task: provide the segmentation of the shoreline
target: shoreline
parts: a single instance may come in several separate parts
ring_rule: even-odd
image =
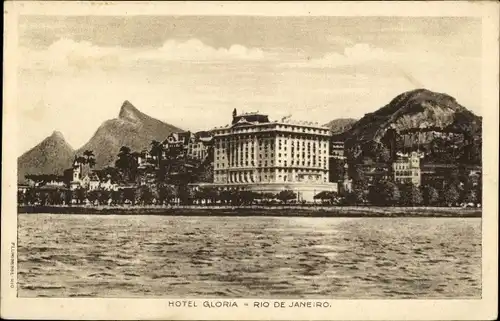
[[[227,206],[117,206],[18,206],[18,214],[47,214],[106,215],[150,215],[173,216],[236,216],[299,217],[451,217],[457,218],[476,217],[482,217],[482,208],[443,207],[379,207],[357,206],[308,206],[275,206],[271,207],[247,206]]]

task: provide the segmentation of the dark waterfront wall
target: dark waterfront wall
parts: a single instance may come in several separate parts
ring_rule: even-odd
[[[182,216],[288,216],[292,217],[296,216],[311,217],[482,217],[482,210],[477,208],[411,207],[335,207],[289,206],[263,207],[265,206],[243,206],[239,207],[221,206],[173,206],[167,207],[163,206],[122,206],[118,207],[106,206],[93,207],[89,206],[18,206],[18,213],[36,214],[41,213],[66,214],[98,214],[107,215],[126,214],[149,215]]]

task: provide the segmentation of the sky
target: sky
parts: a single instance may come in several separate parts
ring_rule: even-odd
[[[33,147],[55,130],[59,130],[75,149],[83,145],[105,120],[117,117],[122,104],[126,99],[144,113],[186,130],[204,130],[229,124],[234,107],[240,112],[260,111],[275,119],[290,115],[295,119],[323,123],[338,118],[358,118],[383,106],[400,93],[418,88],[447,93],[476,114],[481,115],[481,20],[477,18],[455,17],[289,17],[229,16],[164,16],[21,16],[19,22],[18,94],[19,155]]]

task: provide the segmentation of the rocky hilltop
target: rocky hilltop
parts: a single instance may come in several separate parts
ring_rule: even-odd
[[[125,101],[122,105],[117,118],[105,121],[97,130],[91,139],[76,152],[81,155],[85,150],[92,150],[96,156],[96,167],[101,168],[105,166],[114,164],[119,150],[123,146],[127,146],[133,150],[139,151],[149,147],[152,140],[163,141],[171,132],[181,132],[184,131],[174,126],[151,117],[141,112],[128,101]]]
[[[349,130],[357,121],[357,119],[349,118],[338,118],[340,119],[335,119],[325,124],[324,125],[324,126],[329,128],[333,135],[334,134],[341,134]]]
[[[64,170],[70,166],[74,156],[74,150],[66,141],[62,134],[55,130],[52,135],[46,138],[41,142],[18,158],[18,181],[22,183],[25,179],[25,175],[32,174],[50,174],[63,175]]]
[[[446,94],[433,92],[426,89],[417,89],[400,94],[385,106],[372,113],[368,113],[358,121],[347,131],[339,136],[346,141],[346,146],[352,150],[357,146],[361,146],[356,154],[366,152],[375,145],[380,144],[388,145],[393,137],[388,136],[393,135],[395,140],[405,139],[407,145],[411,147],[408,141],[417,140],[413,136],[419,135],[419,144],[424,144],[431,149],[437,138],[442,139],[454,138],[453,144],[461,144],[457,148],[464,148],[466,144],[471,148],[476,150],[481,147],[475,145],[480,144],[482,127],[481,123],[482,119],[457,102],[456,99]]]

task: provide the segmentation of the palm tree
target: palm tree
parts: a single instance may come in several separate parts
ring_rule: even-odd
[[[85,164],[86,162],[86,158],[81,156],[77,156],[76,159],[77,162],[81,164]]]
[[[93,152],[94,151],[89,150],[85,150],[83,153],[83,154],[85,158],[85,163],[89,164],[89,165],[92,169],[95,165],[95,156]]]

